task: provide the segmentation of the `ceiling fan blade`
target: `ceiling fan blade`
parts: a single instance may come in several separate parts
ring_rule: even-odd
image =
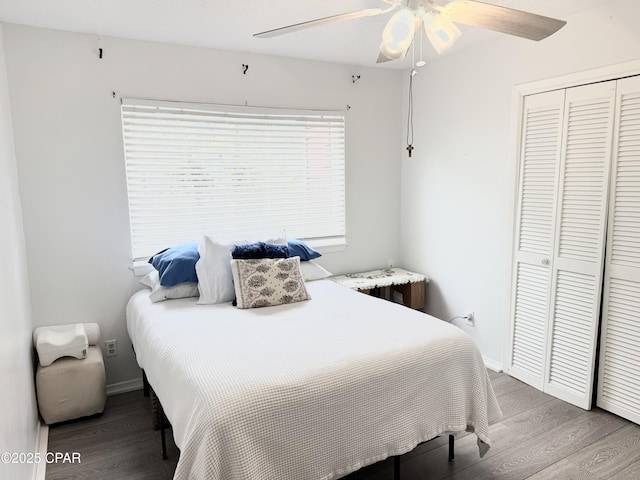
[[[290,33],[314,27],[333,23],[341,21],[354,19],[371,16],[376,16],[390,11],[390,9],[385,9],[375,8],[373,9],[368,9],[330,16],[291,25],[270,30],[254,34],[253,37],[264,38],[268,38]]]
[[[444,7],[441,11],[449,16],[452,21],[464,24],[483,28],[524,38],[537,41],[541,40],[556,32],[565,25],[565,21],[505,7],[498,6],[472,0],[455,0]]]

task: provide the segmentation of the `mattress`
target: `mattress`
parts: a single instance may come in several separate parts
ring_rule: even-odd
[[[418,444],[445,433],[471,431],[476,435],[481,456],[490,446],[489,423],[501,414],[481,356],[473,340],[459,328],[415,310],[345,288],[327,279],[306,283],[312,300],[291,304],[246,310],[227,304],[197,305],[194,298],[151,303],[146,289],[134,294],[127,305],[127,327],[140,365],[161,402],[172,427],[174,439],[181,452],[174,479],[243,480],[326,480],[339,478],[369,464],[412,450]]]

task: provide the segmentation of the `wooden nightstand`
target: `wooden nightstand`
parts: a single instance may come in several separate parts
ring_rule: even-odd
[[[411,308],[421,310],[425,308],[425,296],[426,284],[429,280],[426,276],[399,268],[394,267],[365,272],[349,274],[331,277],[333,281],[351,289],[399,303]]]

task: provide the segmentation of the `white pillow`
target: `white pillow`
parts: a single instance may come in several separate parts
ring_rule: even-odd
[[[150,273],[146,275],[140,280],[140,284],[141,284],[149,288],[153,289],[155,285],[159,285],[159,272],[155,269],[150,272]]]
[[[332,274],[322,267],[312,261],[301,261],[300,264],[300,269],[302,276],[305,281],[310,281],[322,279],[326,278],[332,275]]]
[[[197,283],[186,282],[170,287],[165,287],[160,285],[159,274],[157,270],[154,270],[140,280],[141,284],[150,288],[151,292],[149,296],[150,300],[154,303],[164,301],[170,299],[174,299],[192,297],[198,296],[199,292]]]
[[[242,238],[219,240],[209,236],[203,237],[198,247],[200,257],[195,266],[198,279],[198,286],[200,297],[197,304],[213,304],[229,302],[235,298],[233,279],[230,263],[231,259],[231,251],[234,246],[262,241],[268,243],[287,244],[286,233],[282,231],[266,234],[252,238]]]

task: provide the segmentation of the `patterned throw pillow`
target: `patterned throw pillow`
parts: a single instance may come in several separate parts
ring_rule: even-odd
[[[300,272],[300,261],[299,257],[273,259],[269,258],[243,260],[239,259],[231,259],[231,265],[238,308],[244,309],[278,305],[297,302],[310,299]]]

